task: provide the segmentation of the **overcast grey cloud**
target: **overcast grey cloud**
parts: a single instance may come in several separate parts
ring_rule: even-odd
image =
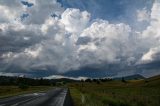
[[[140,73],[145,75],[149,74],[151,75],[159,73],[158,66],[153,63],[158,64],[160,59],[160,33],[159,29],[160,25],[160,2],[156,0],[154,2],[151,9],[147,8],[137,8],[137,10],[134,14],[136,19],[137,24],[142,25],[145,21],[147,25],[145,29],[138,30],[128,23],[122,21],[110,22],[109,20],[101,19],[92,19],[92,14],[85,10],[81,10],[77,8],[64,8],[60,3],[55,0],[1,0],[0,3],[0,23],[0,72],[7,75],[7,73],[14,73],[27,74],[33,76],[36,74],[42,76],[50,76],[53,74],[58,74],[69,75],[70,72],[75,73],[80,73],[77,75],[83,76],[87,76],[84,71],[84,70],[88,71],[92,74],[92,69],[96,74],[98,78],[101,74],[107,73],[114,76],[122,75],[124,72],[130,74]],[[146,64],[150,64],[150,68],[147,69]],[[150,70],[154,72],[151,74]]]

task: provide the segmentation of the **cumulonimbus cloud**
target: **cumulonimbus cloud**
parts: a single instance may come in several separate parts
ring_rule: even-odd
[[[49,70],[52,68],[58,73],[62,73],[67,72],[71,70],[77,70],[82,67],[94,65],[107,64],[125,64],[125,66],[132,66],[136,65],[145,64],[148,59],[153,61],[157,59],[160,50],[158,45],[160,44],[160,33],[159,29],[160,25],[160,15],[158,15],[160,12],[160,2],[158,1],[154,3],[151,11],[150,18],[144,19],[140,14],[140,9],[139,12],[139,20],[146,20],[150,22],[150,24],[145,30],[141,31],[137,31],[125,23],[120,22],[115,24],[111,23],[106,20],[99,19],[91,20],[91,14],[86,11],[81,11],[78,9],[73,8],[69,8],[65,10],[61,5],[54,0],[47,0],[47,2],[43,0],[33,0],[31,7],[25,6],[16,0],[15,1],[12,6],[7,5],[8,0],[1,0],[4,2],[0,6],[0,13],[3,14],[0,18],[0,45],[1,51],[0,53],[1,63],[4,67],[0,66],[0,69],[6,72],[15,66],[18,69],[23,70],[27,73],[33,70]],[[23,13],[30,14],[24,21],[19,19]],[[149,12],[145,9],[145,14],[147,11],[147,17]],[[8,48],[13,48],[11,49],[6,49]],[[16,49],[15,51],[11,50]],[[30,3],[31,1],[27,1]]]

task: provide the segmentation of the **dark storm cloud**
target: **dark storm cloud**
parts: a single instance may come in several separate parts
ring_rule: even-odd
[[[10,29],[8,29],[8,30],[4,32],[0,32],[0,52],[1,54],[7,52],[22,52],[24,49],[34,45],[40,42],[41,42],[42,38],[43,40],[46,39],[42,36],[35,34],[35,32],[26,30],[27,29],[23,30],[17,31]]]
[[[21,5],[20,0],[1,0],[0,3],[2,5],[8,6],[12,8],[15,8],[20,6]]]
[[[84,45],[90,42],[91,40],[91,38],[87,37],[79,37],[76,44],[79,45]]]

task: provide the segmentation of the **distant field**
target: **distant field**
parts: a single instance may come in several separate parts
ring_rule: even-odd
[[[53,89],[53,87],[49,86],[30,86],[30,87],[26,89],[22,89],[17,86],[0,86],[0,98],[5,98],[6,97],[13,96],[21,94],[29,93],[36,92],[47,91],[45,90]]]
[[[121,81],[113,81],[105,82],[98,84],[94,82],[82,82],[69,84],[71,95],[75,106],[160,106],[160,76],[158,76],[156,77],[151,78],[144,80],[135,80],[127,81],[126,83]]]

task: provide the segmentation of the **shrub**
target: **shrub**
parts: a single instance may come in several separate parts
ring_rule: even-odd
[[[126,83],[126,79],[125,81],[124,77],[122,77],[122,82]]]
[[[29,88],[30,87],[26,84],[20,83],[19,86],[19,88],[24,90]]]

